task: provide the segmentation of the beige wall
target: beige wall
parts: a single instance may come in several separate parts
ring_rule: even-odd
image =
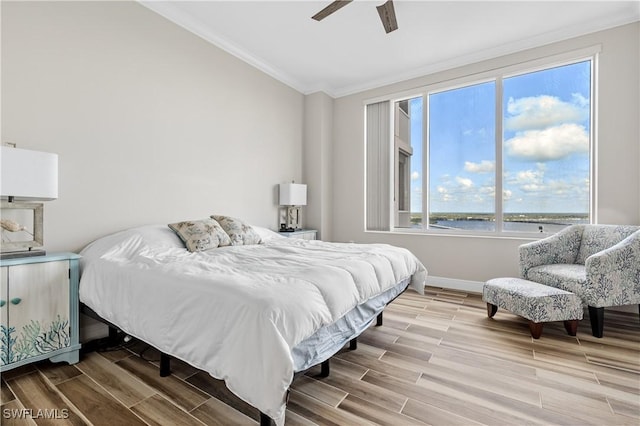
[[[304,107],[304,125],[303,160],[304,167],[303,174],[303,182],[308,185],[308,204],[305,210],[304,226],[310,228],[318,230],[318,239],[331,240],[332,174],[332,169],[333,99],[322,91],[305,96]]]
[[[78,250],[97,236],[144,223],[161,223],[205,217],[212,213],[236,215],[256,224],[275,228],[278,222],[276,184],[302,178],[303,95],[190,33],[135,2],[2,2],[2,142],[12,142],[23,148],[59,153],[59,199],[45,204],[45,248],[50,251]]]
[[[533,59],[585,48],[600,44],[597,139],[598,143],[597,165],[598,169],[598,219],[600,223],[617,223],[640,224],[640,135],[639,126],[640,108],[639,65],[640,23],[632,24],[464,67],[423,77],[341,98],[334,100],[333,191],[333,236],[338,241],[385,242],[406,247],[412,251],[422,260],[432,276],[458,280],[483,281],[492,277],[517,275],[517,247],[524,239],[421,235],[364,232],[364,101],[370,99],[420,87]]]

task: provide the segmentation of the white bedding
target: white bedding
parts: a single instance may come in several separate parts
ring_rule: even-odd
[[[153,345],[160,350],[224,380],[231,391],[282,425],[284,421],[286,392],[293,378],[294,368],[291,349],[322,327],[331,324],[357,305],[407,279],[415,290],[423,294],[427,272],[419,260],[406,249],[382,244],[348,244],[273,237],[258,245],[223,247],[197,253],[189,253],[177,236],[165,226],[155,225],[125,231],[96,241],[82,250],[80,300],[101,316],[130,334]]]

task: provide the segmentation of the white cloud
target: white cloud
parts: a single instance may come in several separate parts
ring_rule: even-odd
[[[521,186],[520,188],[525,192],[539,192],[544,191],[547,189],[544,185],[536,183],[529,183],[531,184],[526,184]]]
[[[544,170],[524,170],[516,173],[515,179],[514,177],[511,182],[519,185],[536,184],[541,184],[543,180],[544,176]]]
[[[589,146],[589,138],[586,130],[583,126],[575,124],[563,124],[558,126],[552,127],[542,130],[530,130],[516,134],[516,136],[506,141],[507,153],[509,156],[536,161],[551,161],[565,158],[575,153],[584,153],[588,152]]]
[[[411,180],[413,180],[414,181],[419,179],[420,178],[420,174],[416,171],[412,172],[411,176]]]
[[[436,190],[439,196],[440,201],[446,202],[451,201],[453,201],[455,198],[449,193],[448,189],[443,186],[437,186]]]
[[[527,193],[531,195],[538,194],[547,196],[551,195],[564,198],[575,196],[581,190],[582,180],[575,182],[567,181],[558,179],[558,180],[545,179],[543,168],[536,170],[526,170],[517,172],[515,177],[512,178],[507,182],[512,185],[517,185],[520,191]],[[511,193],[511,189],[505,189],[505,193],[507,190]]]
[[[507,109],[508,114],[513,115],[505,120],[505,129],[516,131],[542,129],[560,124],[581,122],[587,119],[589,115],[589,100],[578,94],[572,94],[572,102],[566,102],[554,96],[543,95],[535,97],[527,97],[515,99],[511,98],[508,100]]]
[[[483,160],[479,163],[477,163],[466,161],[464,167],[465,171],[472,173],[488,173],[493,172],[495,167],[493,161]]]
[[[522,191],[530,193],[544,191],[546,187],[544,182],[545,178],[545,171],[546,167],[544,163],[537,163],[537,169],[533,169],[521,170],[509,175],[506,181],[508,185],[516,186]],[[504,190],[512,192],[509,188]]]
[[[473,188],[473,182],[471,179],[460,177],[456,177],[456,181],[462,189],[470,189],[472,186]]]

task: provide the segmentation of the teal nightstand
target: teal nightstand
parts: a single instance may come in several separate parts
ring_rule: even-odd
[[[311,229],[300,229],[290,232],[280,232],[278,234],[289,238],[293,238],[309,240],[316,240],[317,236],[317,230]]]
[[[79,305],[78,296],[79,274],[79,255],[71,253],[59,253],[47,255],[0,260],[0,371],[6,371],[27,364],[46,359],[56,362],[65,361],[72,364],[79,362]]]

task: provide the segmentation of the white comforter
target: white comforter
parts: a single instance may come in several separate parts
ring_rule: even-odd
[[[406,249],[380,244],[346,244],[283,238],[270,239],[259,245],[224,247],[198,253],[189,253],[171,230],[161,226],[149,226],[126,231],[98,240],[83,250],[80,300],[99,314],[128,333],[224,381],[231,391],[275,420],[279,426],[284,423],[286,393],[294,374],[290,349],[322,327],[335,321],[355,306],[411,277],[411,286],[422,294],[427,272],[420,261]]]

